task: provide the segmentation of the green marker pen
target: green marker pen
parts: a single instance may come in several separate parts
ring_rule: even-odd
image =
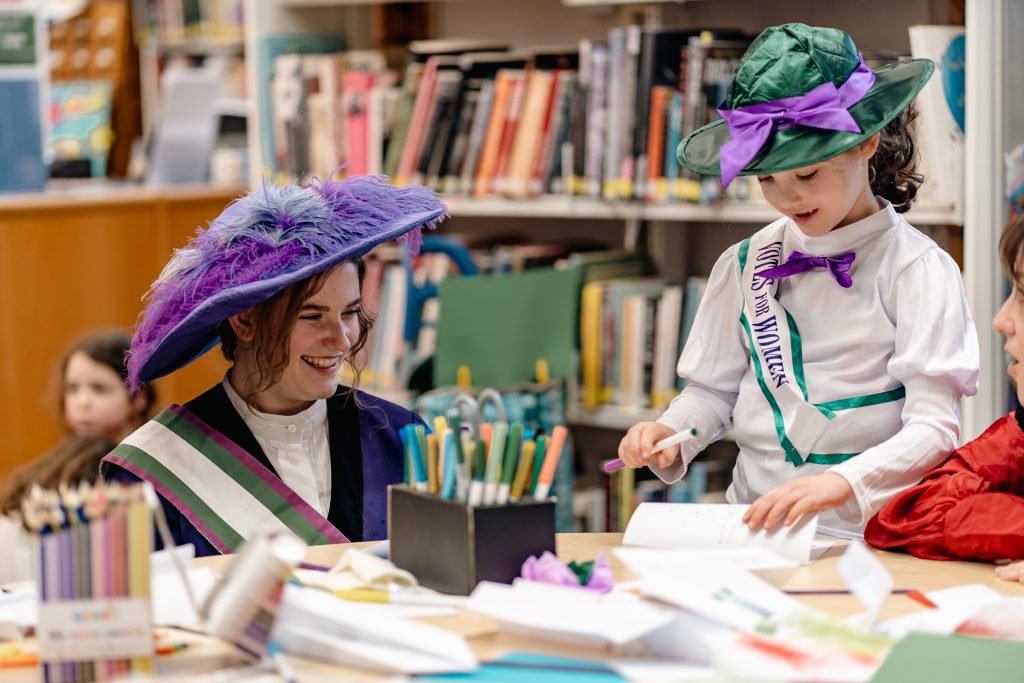
[[[468,504],[471,506],[479,506],[483,501],[483,497],[485,484],[486,456],[485,443],[482,438],[477,438],[473,443],[473,458],[474,462],[473,473],[473,480],[470,485],[468,497]]]
[[[509,429],[509,434],[506,442],[499,486],[497,490],[497,504],[502,505],[507,504],[514,479],[522,441],[523,427],[522,423],[512,423]]]
[[[508,423],[501,421],[496,421],[493,426],[490,451],[487,457],[487,465],[485,478],[484,505],[493,505],[496,501],[503,456],[508,432]]]

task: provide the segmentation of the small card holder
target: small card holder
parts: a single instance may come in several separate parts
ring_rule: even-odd
[[[463,503],[415,491],[404,485],[389,486],[389,524],[390,558],[395,565],[412,573],[422,585],[448,594],[468,595],[480,581],[510,583],[520,575],[522,565],[529,556],[539,556],[545,551],[555,552],[555,500],[525,500],[505,505],[483,505],[473,507]]]

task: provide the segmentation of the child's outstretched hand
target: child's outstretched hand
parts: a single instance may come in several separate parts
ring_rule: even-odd
[[[997,567],[995,571],[998,577],[1004,580],[1019,582],[1024,583],[1024,561],[1019,561]]]
[[[662,439],[671,436],[676,432],[669,427],[655,421],[646,421],[633,425],[620,442],[618,450],[618,456],[626,466],[634,469],[648,465],[652,457],[650,451],[653,445]],[[661,467],[669,467],[680,452],[680,446],[676,445],[667,448],[656,454],[657,462]]]
[[[797,478],[779,486],[758,498],[750,507],[742,519],[753,533],[763,528],[770,532],[776,530],[780,525],[789,526],[793,524],[805,514],[817,512],[839,507],[851,499],[854,495],[852,488],[842,476],[829,472],[818,475]]]

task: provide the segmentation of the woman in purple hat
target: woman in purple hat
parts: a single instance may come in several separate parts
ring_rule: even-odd
[[[978,345],[958,268],[949,255],[904,219],[919,186],[909,106],[935,68],[929,60],[910,60],[870,70],[850,38],[844,31],[795,23],[766,28],[745,53],[719,110],[723,118],[695,131],[679,145],[679,161],[699,174],[720,175],[725,185],[738,175],[756,175],[766,200],[782,217],[726,251],[715,265],[677,369],[687,385],[658,420],[635,425],[620,443],[619,457],[632,468],[647,465],[666,481],[678,480],[697,453],[732,425],[739,451],[727,500],[751,505],[744,518],[752,530],[790,525],[808,514],[819,513],[819,529],[831,528],[845,534],[861,533],[867,520],[895,493],[914,483],[959,443],[959,398],[976,393],[979,362]],[[697,429],[697,438],[652,456],[652,444],[674,433]]]
[[[423,187],[398,188],[368,176],[299,187],[265,185],[237,200],[174,255],[152,287],[128,356],[129,382],[134,386],[176,371],[219,343],[232,366],[221,382],[183,406],[172,405],[129,436],[104,459],[103,474],[108,481],[149,481],[160,495],[176,543],[194,543],[197,555],[231,553],[254,534],[288,530],[310,544],[383,539],[386,535],[386,486],[403,478],[402,426],[421,422],[413,412],[339,383],[339,370],[352,362],[366,340],[373,318],[362,305],[363,255],[382,242],[398,238],[417,250],[422,227],[431,228],[445,217],[445,205]]]

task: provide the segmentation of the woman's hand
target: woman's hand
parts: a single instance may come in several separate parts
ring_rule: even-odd
[[[621,441],[618,450],[618,456],[626,466],[634,469],[647,466],[651,459],[651,448],[656,442],[676,433],[671,428],[658,422],[646,421],[637,424],[630,428]],[[657,454],[657,462],[662,467],[669,467],[680,452],[680,447],[676,445],[665,449]]]
[[[782,526],[791,526],[805,514],[818,512],[839,507],[854,497],[853,489],[843,477],[835,473],[827,472],[819,475],[797,478],[779,486],[760,497],[752,504],[742,519],[753,533],[761,529],[771,532]]]
[[[998,577],[1004,580],[1024,583],[1024,561],[1017,561],[1006,565],[996,567],[995,571]]]

